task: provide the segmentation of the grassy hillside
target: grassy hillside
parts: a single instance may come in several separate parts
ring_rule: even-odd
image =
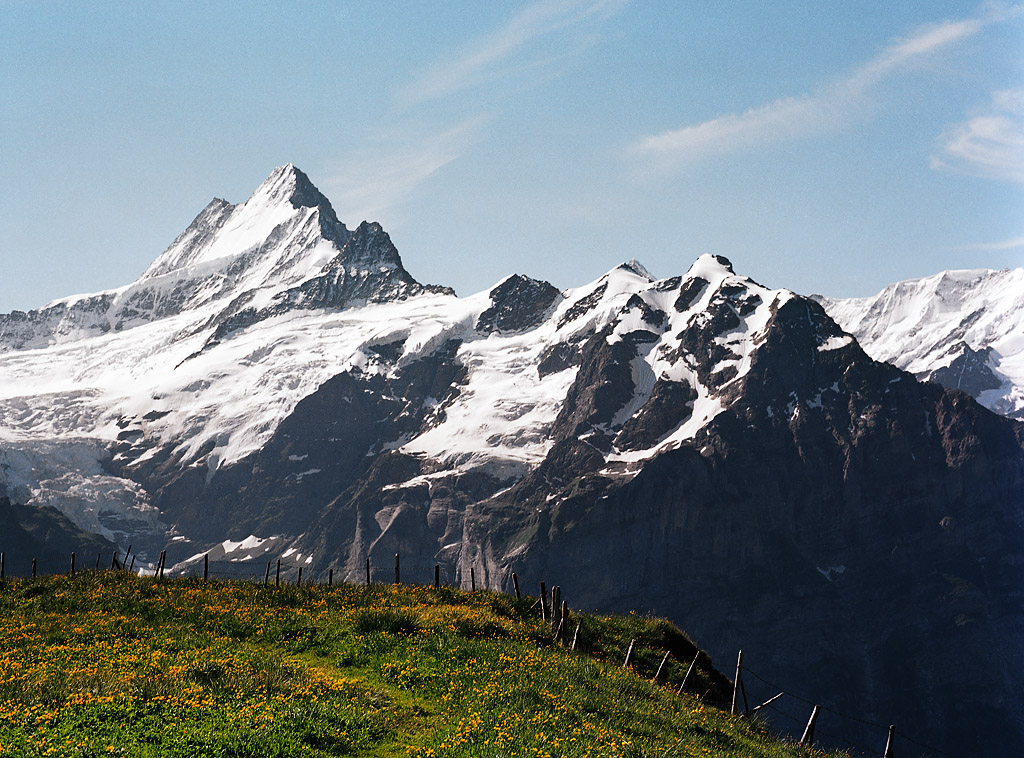
[[[0,755],[135,756],[550,756],[803,756],[811,751],[776,741],[755,724],[729,716],[713,704],[728,695],[728,681],[705,665],[687,695],[674,695],[693,650],[691,643],[667,622],[636,617],[574,617],[582,620],[581,654],[551,642],[551,628],[541,621],[532,601],[491,593],[386,585],[295,588],[181,579],[159,583],[122,573],[90,573],[33,580],[6,580],[0,589]],[[631,638],[639,638],[636,667],[624,671],[621,658]],[[649,680],[665,649],[673,653],[660,685]]]

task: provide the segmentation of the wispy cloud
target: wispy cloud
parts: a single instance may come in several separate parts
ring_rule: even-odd
[[[343,167],[324,183],[340,217],[348,223],[355,224],[362,220],[378,220],[390,214],[394,208],[411,196],[419,186],[466,152],[476,143],[486,119],[481,117],[469,120],[442,132],[410,140],[382,140],[378,145],[360,150],[346,157]]]
[[[442,62],[432,67],[396,93],[397,101],[406,105],[442,97],[478,84],[505,73],[509,65],[523,66],[522,53],[535,40],[591,19],[607,17],[621,9],[630,0],[535,0],[516,13],[498,30],[478,40],[453,59]]]
[[[799,137],[843,127],[856,114],[875,85],[915,64],[927,56],[971,37],[988,24],[1019,12],[1021,8],[997,10],[982,18],[946,21],[921,27],[908,37],[896,40],[869,61],[816,93],[776,100],[741,113],[728,115],[643,138],[629,147],[631,156],[656,162],[658,168],[667,169],[714,155]]]
[[[968,250],[992,252],[997,252],[1024,248],[1024,236],[1021,236],[996,242],[986,243],[977,243],[958,247],[957,250]]]
[[[939,152],[931,158],[932,169],[945,170],[1004,181],[1024,184],[1024,88],[1012,90],[1004,90],[993,93],[992,102],[986,113],[974,117],[945,134]]]

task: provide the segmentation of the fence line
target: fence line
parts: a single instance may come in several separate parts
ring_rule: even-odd
[[[736,674],[733,681],[732,713],[737,716],[738,698],[742,692],[744,707],[740,716],[757,716],[765,707],[799,725],[804,721],[779,707],[775,702],[784,695],[815,708],[804,736],[816,733],[866,753],[873,750],[843,737],[817,729],[815,722],[818,710],[870,727],[887,730],[890,737],[886,747],[886,756],[890,755],[894,728],[875,721],[844,713],[794,693],[767,679],[743,664],[743,650],[738,655]],[[303,584],[303,570],[311,568],[310,563],[283,564],[280,558],[267,561],[265,568],[262,559],[210,560],[207,552],[201,564],[197,560],[175,574],[180,577],[202,577],[205,582],[216,573],[232,575],[227,579],[252,580],[257,583],[270,584],[272,574],[275,587],[293,577],[296,584]],[[339,580],[339,584],[390,584],[392,569],[394,584],[402,584],[401,570],[421,576],[429,571],[431,582],[405,582],[413,586],[450,586],[448,582],[442,582],[442,564],[415,562],[411,571],[407,560],[403,567],[396,552],[393,566],[372,563],[369,557],[365,560],[365,582],[352,581],[353,570],[348,570]],[[539,595],[531,610],[539,607],[541,618],[553,627],[555,645],[561,641],[570,613],[567,603],[561,599],[561,587],[556,585],[551,587],[551,601],[549,606],[545,581],[538,581]],[[778,695],[750,710],[742,678],[743,674],[749,674],[766,686],[779,691]],[[122,561],[118,561],[118,550],[113,552],[109,569],[101,568],[103,552],[99,553],[93,571],[117,570],[128,572],[132,569],[125,565],[131,552],[130,546]],[[333,584],[335,568],[328,568],[326,581],[323,568],[314,577],[311,570],[306,571],[305,586]],[[895,736],[933,753],[950,758],[956,758],[952,754],[918,740],[900,731]],[[138,576],[152,576],[158,580],[164,578],[166,550],[162,552],[153,574],[143,574],[141,568]],[[629,668],[639,650],[636,646],[637,639],[631,639],[622,667]],[[682,694],[702,652],[698,649],[676,694]],[[443,567],[443,579],[465,581],[461,572]],[[511,573],[511,581],[516,599],[520,599],[520,581],[516,573]],[[653,680],[657,681],[670,655],[669,651],[665,651]],[[6,555],[0,551],[0,580],[6,579]],[[70,575],[91,569],[76,569],[76,556],[73,551],[70,555]],[[477,591],[475,571],[471,566],[469,575],[471,591]],[[581,627],[580,622],[573,637],[571,649],[576,651]],[[37,558],[32,558],[31,577],[36,578]],[[372,581],[383,574],[385,581]],[[698,697],[706,697],[710,688]],[[130,566],[136,561],[133,554]]]
[[[803,697],[763,677],[748,666],[743,666],[743,673],[750,674],[763,683],[793,699],[810,706],[815,706],[826,712],[857,723],[888,730],[889,725],[856,716],[825,706]],[[901,731],[896,731],[897,737],[921,748],[949,758],[955,758],[951,754],[915,739]],[[818,733],[823,734],[829,738],[845,742],[859,750],[867,752],[868,749],[832,734],[817,729]],[[773,704],[767,706],[777,712],[800,723],[800,719],[790,714],[784,713]]]

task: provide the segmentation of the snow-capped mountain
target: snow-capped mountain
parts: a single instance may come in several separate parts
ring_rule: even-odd
[[[53,505],[77,525],[153,558],[163,548],[184,569],[207,553],[233,560],[272,556],[359,580],[368,557],[379,565],[398,552],[460,581],[507,588],[513,571],[525,582],[559,583],[579,606],[647,610],[674,617],[719,657],[743,647],[764,673],[872,720],[899,719],[951,749],[980,745],[962,703],[977,703],[994,729],[986,755],[1016,755],[1024,745],[1024,610],[1024,424],[989,412],[970,398],[873,359],[815,300],[753,282],[720,257],[702,256],[679,275],[658,279],[632,260],[581,286],[564,290],[517,273],[468,298],[412,279],[383,228],[365,221],[350,232],[302,172],[285,165],[238,207],[215,199],[135,283],[113,291],[63,299],[37,311],[0,316],[0,483],[15,504]],[[992,346],[991,356],[1009,354],[1009,340]]]
[[[892,284],[873,297],[837,299],[815,296],[833,319],[854,336],[873,358],[892,363],[922,379],[967,392],[993,411],[1024,420],[1024,269],[998,270],[980,269],[942,272],[934,276]]]
[[[188,314],[180,326],[193,332],[212,323],[221,328],[218,334],[237,327],[257,314],[289,306],[343,305],[368,298],[398,299],[423,290],[402,267],[399,256],[378,224],[364,224],[352,233],[339,221],[329,201],[311,184],[307,176],[290,164],[276,169],[244,204],[232,205],[216,197],[139,279],[127,286],[99,293],[61,299],[30,313],[15,311],[0,318],[0,352],[59,345]]]
[[[284,338],[256,348],[263,358],[255,359],[244,338],[210,356],[203,352],[226,335],[275,313],[385,300],[396,303],[417,293],[449,294],[450,289],[420,286],[403,268],[397,251],[379,225],[364,223],[351,233],[337,218],[330,204],[299,170],[289,165],[276,169],[245,203],[235,206],[215,198],[136,282],[116,290],[61,299],[37,311],[0,316],[0,439],[20,444],[0,451],[1,483],[22,500],[56,504],[80,526],[113,539],[129,540],[133,530],[152,535],[160,543],[164,530],[145,490],[130,479],[109,476],[100,465],[115,440],[145,440],[156,448],[167,448],[181,465],[204,465],[215,471],[222,457],[232,461],[256,450],[301,398],[346,364],[350,353],[339,331],[306,346],[302,324]],[[305,327],[315,332],[318,326],[306,319]]]

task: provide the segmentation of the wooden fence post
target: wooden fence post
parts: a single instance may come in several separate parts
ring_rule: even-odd
[[[782,697],[787,693],[781,692],[776,695],[770,698],[766,701],[757,706],[750,710],[748,715],[753,716],[761,710]]]
[[[160,559],[159,577],[161,580],[164,578],[164,574],[166,565],[166,550],[161,552]]]
[[[271,561],[268,561],[266,569],[264,582],[264,586],[267,586],[269,581],[269,577],[271,565]]]
[[[440,583],[440,568],[438,564],[435,564],[434,571],[434,588],[435,590],[439,589]]]
[[[888,736],[883,758],[894,758],[895,725],[890,725],[888,731]]]
[[[741,649],[738,654],[738,655],[731,706],[731,715],[736,715],[737,709],[739,690],[741,677],[743,652]]]
[[[128,571],[128,565],[129,557],[132,551],[132,545],[130,544],[127,550],[123,560],[122,567],[125,571]]]
[[[551,599],[551,623],[553,628],[557,628],[561,615],[561,587],[557,585],[552,588]]]
[[[669,656],[669,651],[666,651],[661,661],[654,677],[654,681],[657,682],[660,678]]]
[[[101,558],[101,553],[98,553],[95,565],[94,570],[98,571],[99,569],[100,562]]]
[[[470,569],[471,588],[471,592],[475,592],[476,590],[475,574],[475,570],[472,566]]]
[[[298,570],[297,585],[295,586],[301,587],[302,583],[302,573],[303,569],[302,566],[299,566]]]
[[[276,568],[275,583],[275,587],[280,587],[280,578],[281,562],[281,558],[277,559]]]
[[[328,584],[329,586],[333,586],[333,568],[332,568],[330,569],[329,570],[329,579]]]
[[[370,560],[368,556],[366,559],[365,566],[366,584],[368,587],[371,583],[371,569]]]
[[[565,626],[570,622],[568,605],[566,601],[562,599],[560,607],[560,619],[556,636],[556,640],[561,639],[564,625]]]
[[[5,575],[5,554],[2,552],[0,552],[0,579],[4,579]]]
[[[208,580],[209,568],[209,559],[208,554],[204,554],[204,566],[203,581],[205,584]]]
[[[548,619],[546,606],[547,600],[547,592],[545,583],[541,580],[540,585],[540,595],[541,593],[540,601],[542,621]]]
[[[623,665],[623,668],[628,668],[631,661],[635,646],[636,640],[637,639],[633,638],[630,643],[627,652]]]
[[[571,646],[571,650],[575,651],[577,648],[581,626],[581,621],[579,621],[575,630]]]
[[[513,571],[512,575],[512,580],[515,598],[518,600],[521,598],[519,584],[517,575]]]
[[[699,650],[695,655],[693,660],[690,665],[678,690],[676,695],[682,694],[685,690],[694,671],[700,654]]]
[[[129,572],[127,573],[132,573],[136,557],[137,556],[133,555],[131,561],[131,563],[127,570]]]
[[[32,578],[35,579],[37,574],[37,559],[33,557],[32,562]]]
[[[398,552],[396,552],[395,557],[395,579],[394,583],[397,585],[400,584],[400,557]]]
[[[805,745],[809,746],[813,745],[815,725],[819,712],[819,705],[814,705],[811,714],[799,743],[801,745]]]
[[[75,571],[75,552],[71,552],[70,569],[70,575],[74,577]]]

